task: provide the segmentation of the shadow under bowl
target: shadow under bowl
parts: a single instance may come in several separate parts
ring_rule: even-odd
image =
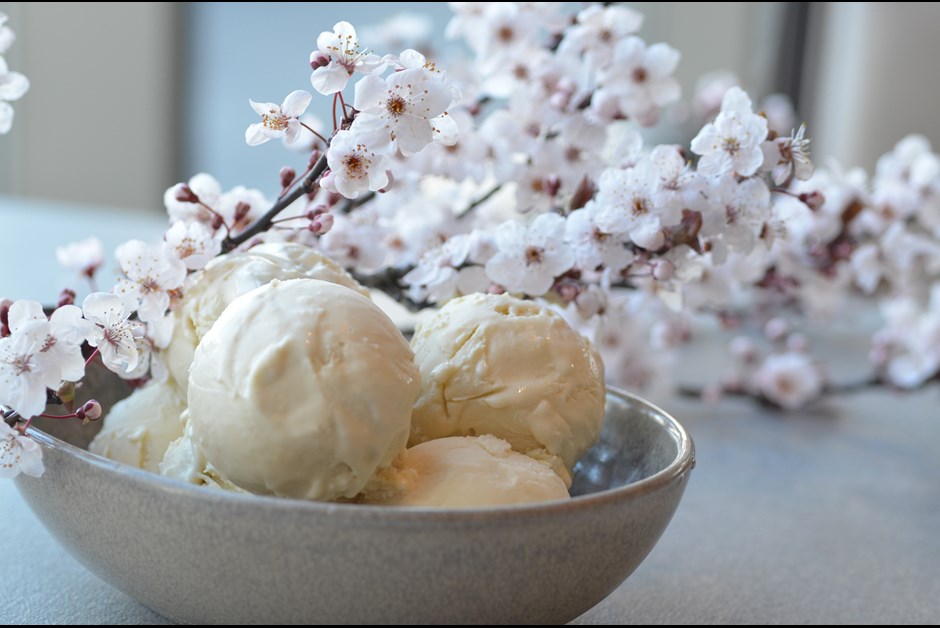
[[[40,422],[32,434],[43,447],[46,472],[41,479],[20,476],[15,483],[36,515],[73,556],[101,578],[158,613],[181,623],[562,623],[574,619],[600,602],[628,577],[653,548],[674,513],[694,465],[694,446],[683,428],[665,412],[630,394],[609,390],[607,400],[607,417],[601,439],[577,466],[571,500],[498,508],[463,510],[419,509],[321,503],[230,493],[184,484],[101,458],[84,451],[99,426],[60,421]],[[104,379],[85,388],[95,397],[108,402],[128,393],[119,383]]]

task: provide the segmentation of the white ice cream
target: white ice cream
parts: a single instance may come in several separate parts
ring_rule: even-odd
[[[193,276],[192,284],[185,291],[183,300],[175,314],[175,323],[171,343],[164,353],[170,374],[185,398],[187,393],[188,373],[196,347],[228,305],[238,297],[275,279],[315,278],[348,287],[367,296],[368,292],[337,264],[309,247],[292,243],[266,243],[254,247],[245,252],[238,252],[215,258],[199,273]]]
[[[205,486],[238,492],[246,492],[233,484],[208,462],[201,451],[192,441],[192,427],[188,419],[188,412],[184,411],[182,418],[185,425],[182,436],[170,443],[159,466],[159,471],[161,475],[192,484]]]
[[[180,415],[186,409],[185,401],[171,383],[151,382],[112,407],[104,418],[101,430],[88,447],[91,452],[136,467],[156,472],[169,444],[182,435],[183,427],[180,421]]]
[[[419,380],[411,349],[391,320],[371,301],[350,288],[312,279],[274,281],[234,300],[203,338],[196,351],[189,378],[189,411],[194,443],[221,475],[250,492],[319,500],[355,497],[379,468],[386,466],[403,450],[408,437],[411,409],[418,392]]]
[[[454,437],[432,440],[410,448],[399,457],[392,466],[379,472],[362,493],[362,502],[381,505],[456,508],[499,506],[564,499],[569,497],[566,484],[547,464],[513,451],[507,442],[490,435],[474,437]]]
[[[548,460],[557,455],[568,470],[598,439],[605,413],[605,387],[602,361],[592,345],[569,326],[558,314],[536,303],[502,295],[475,294],[452,300],[418,326],[412,344],[421,377],[421,392],[412,417],[411,445],[443,437],[491,434],[509,442],[515,450]]]

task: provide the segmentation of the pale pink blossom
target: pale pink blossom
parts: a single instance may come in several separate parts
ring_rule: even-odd
[[[0,479],[7,479],[14,478],[21,473],[33,477],[41,477],[44,471],[44,465],[42,459],[42,449],[35,440],[8,425],[0,419]]]

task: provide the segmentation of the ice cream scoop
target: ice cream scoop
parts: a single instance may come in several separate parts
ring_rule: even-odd
[[[188,373],[196,347],[228,305],[238,297],[275,279],[314,278],[346,286],[367,296],[368,292],[340,266],[309,247],[292,243],[264,243],[243,252],[236,252],[215,258],[201,272],[194,275],[191,285],[184,290],[184,297],[175,314],[175,322],[172,339],[164,354],[171,377],[185,398],[188,384]]]
[[[173,385],[167,382],[150,382],[113,406],[104,418],[101,430],[89,446],[90,452],[127,464],[151,471],[156,472],[169,444],[183,434],[180,416],[185,409],[185,401]]]
[[[409,345],[392,321],[370,300],[350,288],[311,278],[272,282],[232,301],[198,345],[189,375],[189,413],[194,443],[220,473],[249,492],[318,500],[356,496],[379,468],[386,466],[403,450],[408,437],[411,409],[418,392],[419,377]]]
[[[569,471],[598,438],[605,413],[605,387],[602,361],[590,342],[575,331],[557,313],[537,303],[505,295],[475,294],[452,300],[417,326],[412,345],[421,376],[421,392],[414,409],[410,445],[450,436],[491,434],[509,442],[515,450],[549,459],[556,455]]]
[[[227,479],[207,461],[204,455],[192,440],[192,427],[188,419],[188,412],[184,411],[180,419],[184,423],[183,434],[169,445],[159,465],[159,471],[161,475],[188,483],[238,492],[245,492]]]
[[[410,448],[401,455],[392,466],[379,472],[363,491],[362,503],[398,506],[465,508],[509,505],[569,498],[569,494],[565,483],[547,464],[513,451],[509,443],[492,435],[474,437],[451,437],[429,441]]]

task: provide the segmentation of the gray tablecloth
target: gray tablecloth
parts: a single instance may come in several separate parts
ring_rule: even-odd
[[[688,427],[696,442],[698,465],[674,521],[650,556],[618,591],[579,620],[583,623],[893,623],[940,622],[940,401],[936,388],[905,396],[885,391],[871,391],[824,403],[794,415],[775,414],[748,402],[729,400],[715,406],[676,400],[660,401]],[[90,574],[59,547],[30,512],[11,483],[0,480],[0,623],[155,623],[163,620]],[[129,237],[157,237],[164,223],[160,217],[81,211],[62,205],[41,205],[0,196],[0,221],[17,236],[8,240],[6,254],[30,261],[28,266],[0,274],[0,295],[50,300],[59,288],[47,289],[62,274],[54,268],[53,246],[90,233],[101,233],[109,246]],[[827,333],[821,339],[824,353],[863,373],[867,341],[860,335]],[[695,379],[696,373],[713,373],[717,346],[699,351],[697,361],[685,361],[682,377]],[[60,226],[56,243],[40,235],[51,220]]]

